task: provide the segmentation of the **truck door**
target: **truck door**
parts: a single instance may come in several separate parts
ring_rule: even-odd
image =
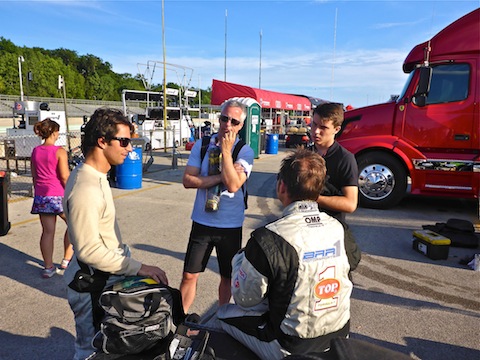
[[[471,152],[474,148],[478,148],[477,131],[474,127],[475,95],[475,82],[472,74],[477,65],[473,59],[472,61],[463,63],[454,63],[432,66],[432,76],[430,90],[424,107],[420,107],[411,102],[405,107],[403,116],[404,118],[403,137],[409,141],[423,153],[428,152],[441,153],[459,150]]]
[[[448,193],[454,196],[467,197],[473,197],[478,195],[478,175],[475,171],[474,162],[478,162],[479,136],[478,111],[475,99],[478,95],[476,93],[476,73],[478,64],[475,59],[470,59],[457,63],[453,62],[432,66],[432,73],[430,90],[427,96],[425,106],[419,107],[413,101],[406,104],[403,114],[404,118],[403,137],[422,153],[426,159],[413,159],[415,168],[411,174],[412,182],[411,189],[412,193],[425,192],[440,194]]]

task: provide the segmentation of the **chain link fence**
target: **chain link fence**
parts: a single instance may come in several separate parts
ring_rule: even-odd
[[[40,138],[35,135],[13,136],[0,135],[0,171],[5,172],[5,177],[9,202],[28,197],[33,197],[33,186],[31,168],[31,153],[34,147],[40,145]],[[70,159],[77,157],[80,152],[81,137],[80,131],[67,134],[63,134],[64,142],[62,145],[69,154]]]

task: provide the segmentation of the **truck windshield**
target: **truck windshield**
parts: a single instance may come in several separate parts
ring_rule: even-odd
[[[398,98],[397,102],[404,98],[406,92],[408,87],[411,82],[414,75],[416,71],[417,70],[415,70],[410,73],[408,78]]]

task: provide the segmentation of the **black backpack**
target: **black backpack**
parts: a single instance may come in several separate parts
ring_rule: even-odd
[[[474,224],[469,221],[461,219],[452,218],[448,219],[446,223],[437,223],[434,225],[422,225],[423,230],[424,229],[433,231],[446,237],[451,240],[451,247],[474,248],[478,248],[480,241],[479,236],[475,232]]]
[[[99,303],[106,314],[100,324],[100,329],[92,341],[94,347],[106,354],[138,354],[171,340],[176,327],[182,323],[185,319],[180,291],[163,284],[159,284],[150,278],[139,276],[131,276],[105,289],[100,296]]]
[[[202,163],[204,159],[210,142],[210,136],[205,136],[202,138],[201,155],[201,161]],[[247,143],[241,139],[240,139],[235,146],[233,150],[232,156],[233,162],[235,162],[241,149]],[[244,196],[244,201],[245,209],[248,209],[248,193],[247,189],[246,184],[248,180],[242,185],[242,189]]]

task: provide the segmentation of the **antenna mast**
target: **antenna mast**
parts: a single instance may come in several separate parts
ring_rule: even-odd
[[[225,11],[225,46],[224,63],[224,81],[226,81],[226,73],[227,55],[227,8]]]
[[[334,43],[333,54],[332,71],[331,86],[330,99],[334,100],[333,99],[333,95],[334,77],[334,69],[336,58],[335,60],[336,52],[336,38],[337,22],[337,18],[338,8],[336,8],[335,16],[334,33]]]

